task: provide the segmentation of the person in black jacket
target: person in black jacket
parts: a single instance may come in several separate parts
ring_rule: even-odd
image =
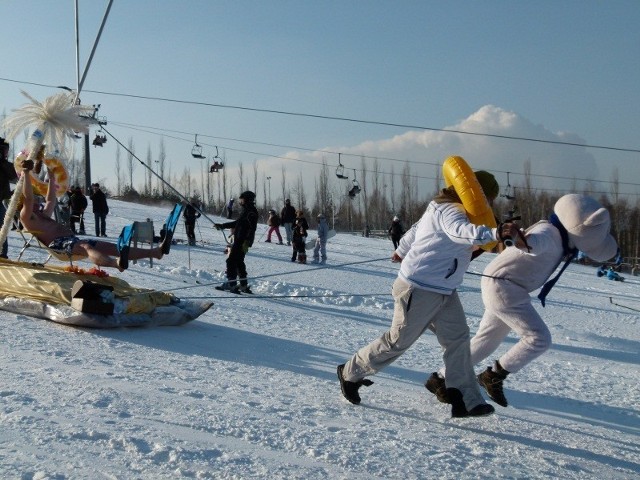
[[[296,219],[296,212],[295,208],[291,204],[290,199],[285,199],[285,205],[281,211],[280,219],[281,223],[285,230],[286,234],[287,241],[287,245],[290,246],[292,239],[292,226]]]
[[[214,288],[229,291],[233,293],[252,293],[249,287],[247,279],[247,272],[245,262],[245,256],[249,249],[253,244],[259,215],[255,205],[255,193],[249,191],[245,191],[240,195],[239,200],[241,207],[241,213],[237,220],[220,224],[215,222],[214,227],[219,230],[228,228],[233,229],[233,242],[230,247],[226,263],[227,267],[226,274],[228,280],[221,285]],[[238,276],[240,277],[238,286]]]
[[[106,217],[109,211],[105,194],[100,188],[98,182],[91,185],[93,191],[90,195],[93,205],[93,210],[95,221],[95,232],[96,236],[107,237],[106,232]]]
[[[197,198],[193,197],[190,202],[186,204],[183,213],[183,218],[184,218],[186,234],[188,238],[188,244],[192,246],[196,245],[195,228],[196,221],[201,215],[200,211],[197,208]]]
[[[17,183],[18,179],[13,163],[8,161],[8,157],[10,145],[4,140],[6,139],[0,137],[0,228],[3,224],[6,211],[2,200],[8,200],[11,198],[12,194],[10,183]],[[8,243],[6,238],[1,247],[0,258],[7,258],[8,248]]]
[[[400,222],[400,219],[396,216],[394,216],[392,222],[391,226],[389,227],[388,232],[390,236],[394,246],[394,250],[397,249],[400,241],[405,232]]]
[[[87,197],[84,195],[80,186],[75,186],[70,197],[70,206],[71,210],[70,223],[71,230],[75,233],[82,235],[85,235],[84,213],[88,205]],[[76,223],[79,222],[79,231],[76,232]]]
[[[297,258],[299,263],[306,264],[306,248],[305,244],[307,239],[309,226],[302,210],[298,210],[296,213],[296,217],[293,229],[293,252],[291,261],[295,262]]]

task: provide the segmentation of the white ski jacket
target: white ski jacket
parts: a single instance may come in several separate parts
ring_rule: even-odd
[[[449,295],[462,283],[463,276],[470,263],[473,246],[482,245],[497,240],[497,229],[484,226],[476,226],[470,222],[461,203],[438,203],[432,201],[419,221],[413,225],[400,241],[395,253],[403,259],[400,267],[399,278],[418,288]]]
[[[540,221],[525,230],[525,237],[530,250],[508,247],[486,266],[481,283],[483,298],[491,299],[491,305],[506,304],[515,304],[520,302],[529,301],[529,293],[541,287],[553,273],[561,261],[564,254],[561,235],[558,229],[547,221]]]

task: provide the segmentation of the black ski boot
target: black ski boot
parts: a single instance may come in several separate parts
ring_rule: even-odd
[[[482,403],[474,407],[470,410],[467,410],[463,399],[462,393],[457,388],[447,388],[446,392],[452,406],[451,414],[453,418],[460,418],[474,416],[483,416],[492,414],[495,410],[494,407],[486,403]]]
[[[343,396],[350,402],[357,405],[360,404],[361,400],[358,391],[361,386],[371,386],[374,382],[370,380],[366,379],[361,380],[356,382],[352,382],[344,380],[342,373],[345,365],[342,364],[337,367],[337,373],[340,383]]]
[[[488,367],[484,372],[480,373],[477,377],[479,383],[486,391],[490,398],[502,407],[508,407],[508,402],[503,392],[503,382],[506,378],[509,372],[502,368],[499,362],[495,361],[494,367]]]
[[[451,402],[447,394],[447,389],[445,383],[445,379],[438,374],[438,372],[433,372],[425,384],[426,389],[430,392],[434,394],[440,402],[448,404],[452,403]]]

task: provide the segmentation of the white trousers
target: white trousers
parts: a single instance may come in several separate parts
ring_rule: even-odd
[[[499,358],[500,365],[509,372],[515,373],[548,350],[551,344],[551,335],[548,328],[531,303],[530,294],[517,285],[500,280],[482,279],[482,293],[485,311],[477,332],[471,341],[471,360],[473,365],[485,359],[495,351],[512,329],[520,337],[518,342]],[[499,280],[503,284],[496,284]]]
[[[358,351],[345,365],[343,375],[345,380],[354,382],[377,372],[394,361],[408,349],[422,334],[428,328],[433,331],[444,350],[443,357],[447,371],[446,384],[447,388],[457,388],[462,394],[468,410],[484,402],[475,375],[471,361],[469,342],[469,330],[461,303],[456,292],[450,295],[444,295],[415,288],[399,278],[393,283],[394,315],[390,329],[380,337]]]

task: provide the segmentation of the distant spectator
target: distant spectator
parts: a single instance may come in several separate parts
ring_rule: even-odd
[[[230,198],[226,205],[226,211],[227,219],[231,219],[233,215],[233,212],[234,198]]]
[[[394,216],[392,222],[391,226],[389,227],[388,232],[390,236],[394,246],[394,250],[398,248],[400,240],[405,233],[398,216]]]
[[[298,210],[296,213],[295,223],[293,227],[292,237],[293,251],[291,262],[295,262],[297,258],[298,263],[306,264],[306,247],[305,245],[307,238],[309,226],[302,210]]]
[[[186,234],[188,239],[188,245],[193,246],[196,244],[195,229],[196,220],[202,215],[198,209],[198,202],[197,198],[193,197],[190,202],[186,204],[183,213],[183,218],[184,218]]]
[[[108,215],[109,211],[105,194],[100,188],[99,183],[94,183],[92,186],[92,192],[90,195],[93,205],[93,210],[95,222],[95,232],[96,236],[107,237],[106,232],[106,216]]]
[[[0,228],[4,222],[4,218],[6,214],[6,210],[2,200],[7,200],[11,198],[12,194],[10,183],[17,183],[18,179],[14,166],[11,162],[8,162],[9,144],[5,142],[5,139],[0,137]],[[6,238],[2,245],[0,256],[0,258],[7,258],[8,248],[8,243]]]
[[[292,241],[292,226],[296,219],[296,212],[295,208],[291,205],[291,201],[287,198],[285,201],[285,205],[281,211],[280,219],[286,233],[287,245],[290,246]]]
[[[79,185],[73,188],[73,192],[70,197],[71,216],[70,217],[70,227],[74,234],[85,235],[84,213],[88,205],[87,199]],[[76,232],[76,223],[79,223],[79,230]]]
[[[326,249],[326,245],[329,231],[329,227],[325,215],[321,213],[317,217],[318,219],[317,236],[313,252],[313,263],[319,263],[324,264],[327,258]]]
[[[271,241],[272,233],[275,232],[279,240],[279,244],[281,245],[283,244],[283,240],[279,230],[280,222],[280,218],[276,212],[277,211],[273,210],[269,210],[269,216],[267,222],[269,228],[265,242],[270,243]]]

